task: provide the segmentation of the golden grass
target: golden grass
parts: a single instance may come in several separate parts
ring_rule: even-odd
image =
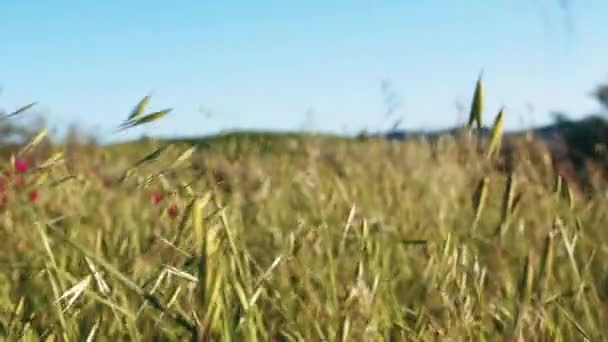
[[[60,341],[107,339],[132,340],[314,341],[439,340],[605,340],[608,334],[602,323],[606,317],[607,262],[605,245],[608,222],[606,182],[597,180],[587,193],[578,193],[554,170],[549,151],[543,144],[511,142],[509,158],[499,152],[502,110],[487,146],[480,146],[472,134],[445,137],[430,141],[343,140],[318,136],[253,139],[231,137],[224,143],[197,146],[151,140],[143,144],[100,148],[75,146],[63,152],[47,148],[45,155],[34,155],[44,138],[42,133],[12,158],[30,162],[28,171],[17,175],[14,169],[3,180],[0,228],[3,238],[0,244],[0,336],[7,340]],[[148,100],[144,98],[129,117],[135,123],[157,114],[140,117]],[[474,108],[471,122],[481,122],[481,100]]]
[[[0,321],[5,338],[47,336],[69,340],[85,339],[88,334],[125,339],[184,339],[195,335],[234,340],[426,340],[449,337],[482,340],[522,336],[527,339],[599,340],[603,335],[605,271],[603,240],[606,236],[605,188],[572,204],[565,196],[555,196],[554,181],[537,182],[545,170],[542,165],[529,165],[523,150],[512,173],[518,187],[483,154],[454,138],[441,138],[438,142],[331,141],[312,139],[296,142],[288,153],[260,154],[254,145],[237,160],[229,160],[219,151],[170,146],[144,163],[136,163],[150,153],[142,151],[140,158],[103,157],[103,150],[78,155],[77,164],[69,166],[52,157],[46,168],[27,172],[31,179],[44,170],[48,178],[38,187],[42,198],[32,204],[15,189],[9,189],[10,201],[1,211],[0,224],[4,238],[1,256]],[[474,199],[475,187],[485,183],[484,206]],[[156,206],[149,197],[152,190],[165,192],[165,198]],[[173,219],[166,211],[174,203],[180,214]],[[121,177],[126,169],[132,170],[128,178]]]

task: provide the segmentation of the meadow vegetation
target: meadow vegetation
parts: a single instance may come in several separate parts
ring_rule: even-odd
[[[599,341],[607,339],[608,249],[608,191],[603,167],[590,171],[583,186],[571,175],[562,175],[547,145],[531,136],[505,141],[501,140],[503,111],[494,119],[489,139],[477,139],[475,131],[482,127],[483,94],[480,81],[477,86],[468,125],[459,134],[431,140],[389,141],[381,138],[351,139],[311,135],[232,135],[211,140],[157,140],[103,147],[82,145],[64,146],[49,144],[45,130],[9,154],[2,163],[0,223],[0,335],[6,340],[47,341],[105,340],[332,341],[419,341],[476,340]],[[143,115],[149,99],[143,99],[120,129],[170,119],[169,110]]]

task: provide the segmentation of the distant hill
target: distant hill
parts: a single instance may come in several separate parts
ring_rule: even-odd
[[[206,136],[160,138],[143,138],[128,142],[105,145],[106,150],[125,156],[139,157],[146,151],[156,148],[159,144],[168,143],[191,145],[197,145],[203,148],[226,154],[227,158],[236,160],[244,153],[297,153],[301,142],[316,141],[326,143],[353,139],[361,141],[368,139],[383,139],[400,141],[421,138],[432,141],[442,136],[449,135],[457,135],[463,132],[463,127],[453,127],[448,129],[429,131],[405,130],[393,130],[370,134],[361,134],[355,138],[338,135],[313,133],[258,131],[235,131]],[[561,117],[554,123],[529,130],[512,131],[505,133],[505,141],[525,137],[534,137],[547,145],[555,160],[571,162],[577,170],[583,169],[591,162],[603,168],[608,170],[608,121],[602,116],[590,116],[579,120],[571,120]],[[19,145],[9,144],[1,144],[0,149],[0,155],[6,158],[19,149]],[[479,135],[484,139],[489,136],[490,131],[489,127],[484,127]]]
[[[529,130],[510,131],[504,134],[506,139],[522,137],[531,135],[547,144],[550,150],[557,154],[568,154],[556,156],[560,158],[568,158],[578,163],[590,158],[607,164],[605,148],[608,144],[608,121],[600,116],[591,116],[578,120],[571,120],[561,117],[557,122]],[[147,138],[142,140],[112,145],[109,147],[123,149],[143,142],[147,140],[160,140],[166,142],[182,144],[194,144],[206,148],[231,151],[236,155],[245,147],[257,146],[258,152],[275,152],[284,149],[286,141],[294,141],[316,139],[321,139],[325,141],[351,139],[340,135],[303,133],[299,132],[245,131],[233,131],[220,134],[195,137],[178,137],[162,139]],[[430,140],[447,135],[456,135],[463,130],[462,126],[440,130],[428,131],[404,130],[391,130],[384,132],[368,134],[362,133],[356,138],[360,140],[369,139],[407,140],[424,138]],[[483,127],[479,135],[483,138],[487,138],[490,133],[489,127]]]

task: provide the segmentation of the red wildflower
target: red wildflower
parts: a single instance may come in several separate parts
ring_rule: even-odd
[[[14,163],[14,166],[15,170],[19,173],[23,173],[27,171],[29,167],[28,163],[25,160],[21,159],[16,159]]]
[[[178,213],[178,209],[176,205],[174,204],[173,204],[168,207],[167,212],[170,217],[173,218],[177,217]]]
[[[36,202],[39,198],[39,193],[37,189],[35,189],[31,191],[30,190],[29,197],[30,202]]]
[[[156,191],[151,194],[152,203],[157,204],[163,200],[164,196],[164,194],[163,193],[159,191]]]

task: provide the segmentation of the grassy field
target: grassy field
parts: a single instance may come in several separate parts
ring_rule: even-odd
[[[3,234],[0,279],[0,333],[8,340],[106,340],[187,340],[196,334],[216,340],[372,341],[377,340],[492,340],[521,337],[526,340],[604,340],[608,334],[602,323],[606,317],[608,212],[605,183],[598,179],[595,190],[580,194],[559,179],[543,146],[520,148],[514,155],[511,177],[498,162],[481,155],[472,140],[445,137],[431,144],[422,142],[354,141],[328,138],[287,136],[266,138],[266,145],[236,137],[190,150],[187,143],[177,143],[142,159],[162,144],[156,141],[112,148],[75,148],[56,161],[36,158],[35,147],[18,155],[24,160],[4,161],[3,202],[0,223]]]
[[[569,174],[562,177],[548,149],[537,140],[516,139],[499,152],[501,120],[496,120],[489,140],[479,141],[467,133],[437,139],[400,142],[380,139],[347,139],[314,135],[235,134],[203,140],[146,141],[102,147],[74,145],[67,148],[47,145],[42,134],[4,159],[0,187],[0,335],[4,340],[59,341],[129,340],[138,341],[191,340],[251,341],[481,341],[514,340],[559,341],[608,340],[605,325],[608,289],[608,237],[607,184],[601,169],[588,174],[583,188]]]

